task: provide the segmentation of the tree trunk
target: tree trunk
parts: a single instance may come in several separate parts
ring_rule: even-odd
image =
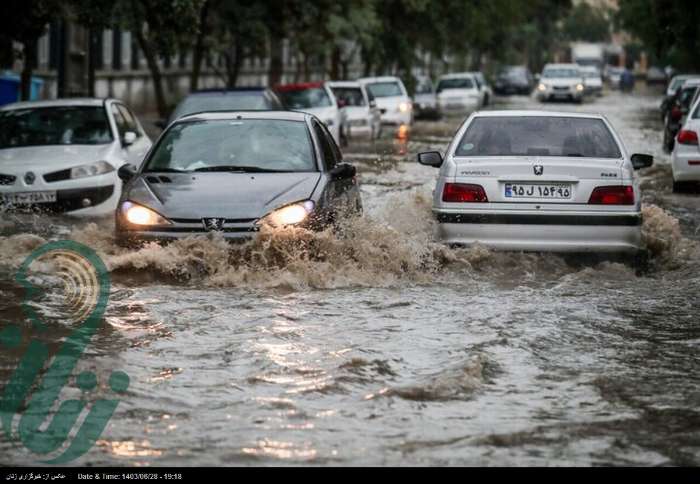
[[[243,60],[243,50],[240,41],[237,39],[231,53],[227,53],[225,57],[227,76],[227,88],[236,88],[237,80],[239,76]]]
[[[282,79],[284,66],[283,65],[283,42],[282,37],[272,33],[270,40],[270,60],[268,76],[268,83],[271,87],[281,83]]]
[[[163,86],[163,81],[161,71],[157,61],[156,55],[152,46],[142,29],[138,28],[134,31],[138,43],[146,59],[152,78],[156,100],[156,105],[160,118],[166,118],[169,114]]]
[[[195,92],[198,88],[204,51],[204,41],[207,23],[209,8],[209,0],[205,0],[203,5],[200,11],[199,28],[193,52],[193,65],[190,80],[190,90]]]
[[[34,68],[36,64],[37,44],[38,39],[34,38],[35,39],[28,39],[23,42],[24,46],[24,52],[23,50],[24,57],[23,68],[21,73],[20,96],[20,100],[25,101],[30,99],[31,89],[31,79]]]
[[[333,48],[331,58],[331,70],[330,74],[331,80],[337,80],[342,78],[342,72],[341,74],[342,65],[341,52],[340,47],[336,45]]]

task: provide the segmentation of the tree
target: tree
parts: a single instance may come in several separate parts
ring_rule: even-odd
[[[607,42],[610,38],[610,32],[611,22],[608,16],[608,12],[599,8],[594,8],[587,3],[583,2],[572,8],[568,15],[564,18],[562,30],[564,37],[571,41],[602,42]]]
[[[7,13],[0,21],[0,42],[4,49],[2,56],[6,62],[14,58],[15,53],[7,49],[12,49],[12,39],[23,44],[22,52],[23,68],[21,73],[20,90],[20,100],[28,100],[30,96],[31,79],[37,60],[38,39],[46,32],[48,24],[57,17],[61,17],[63,12],[63,3],[59,0],[5,0],[2,5]]]

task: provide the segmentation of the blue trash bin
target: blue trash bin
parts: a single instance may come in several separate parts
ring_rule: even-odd
[[[12,103],[19,100],[21,88],[21,79],[19,75],[11,72],[6,72],[0,76],[0,105]],[[32,76],[30,84],[30,100],[36,100],[40,99],[44,82],[42,79]]]

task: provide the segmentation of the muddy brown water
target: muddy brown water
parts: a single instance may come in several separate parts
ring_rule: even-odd
[[[631,151],[654,153],[658,165],[642,174],[645,200],[645,241],[654,255],[649,273],[639,276],[629,266],[613,263],[578,263],[553,255],[494,253],[482,248],[449,249],[431,241],[430,196],[436,172],[414,162],[416,151],[445,147],[461,119],[418,123],[408,140],[385,139],[377,144],[356,141],[346,153],[359,167],[367,217],[348,224],[342,234],[271,233],[248,245],[231,247],[217,238],[186,241],[129,252],[114,247],[111,221],[5,213],[0,222],[0,327],[20,323],[26,338],[37,337],[54,349],[75,325],[60,310],[61,287],[49,271],[36,274],[46,291],[34,304],[49,328],[40,335],[31,334],[31,324],[20,308],[24,293],[14,280],[15,271],[30,251],[48,240],[73,239],[95,248],[111,270],[112,288],[103,326],[80,361],[77,371],[96,371],[101,386],[96,395],[109,395],[104,383],[113,369],[125,370],[132,382],[98,443],[75,465],[386,465],[700,465],[700,304],[699,195],[672,195],[667,154],[662,153],[657,93],[609,94],[580,106],[547,104],[546,109],[601,112],[611,119]],[[0,465],[33,465],[44,459],[3,436],[0,440]],[[21,355],[22,347],[16,350],[0,349],[0,389],[6,384]],[[497,103],[502,108],[540,107],[529,98],[515,97]]]

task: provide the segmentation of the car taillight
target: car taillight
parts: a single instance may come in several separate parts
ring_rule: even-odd
[[[679,144],[690,145],[698,145],[698,135],[695,131],[687,130],[681,130],[678,135],[677,139]]]
[[[672,120],[677,121],[681,119],[682,117],[682,112],[679,106],[675,105],[672,109],[670,115]]]
[[[446,183],[444,187],[442,199],[444,202],[465,203],[481,203],[488,202],[488,199],[482,186],[474,184]]]
[[[607,205],[634,205],[635,199],[634,190],[632,186],[605,186],[595,188],[592,193],[589,200],[588,204]]]

